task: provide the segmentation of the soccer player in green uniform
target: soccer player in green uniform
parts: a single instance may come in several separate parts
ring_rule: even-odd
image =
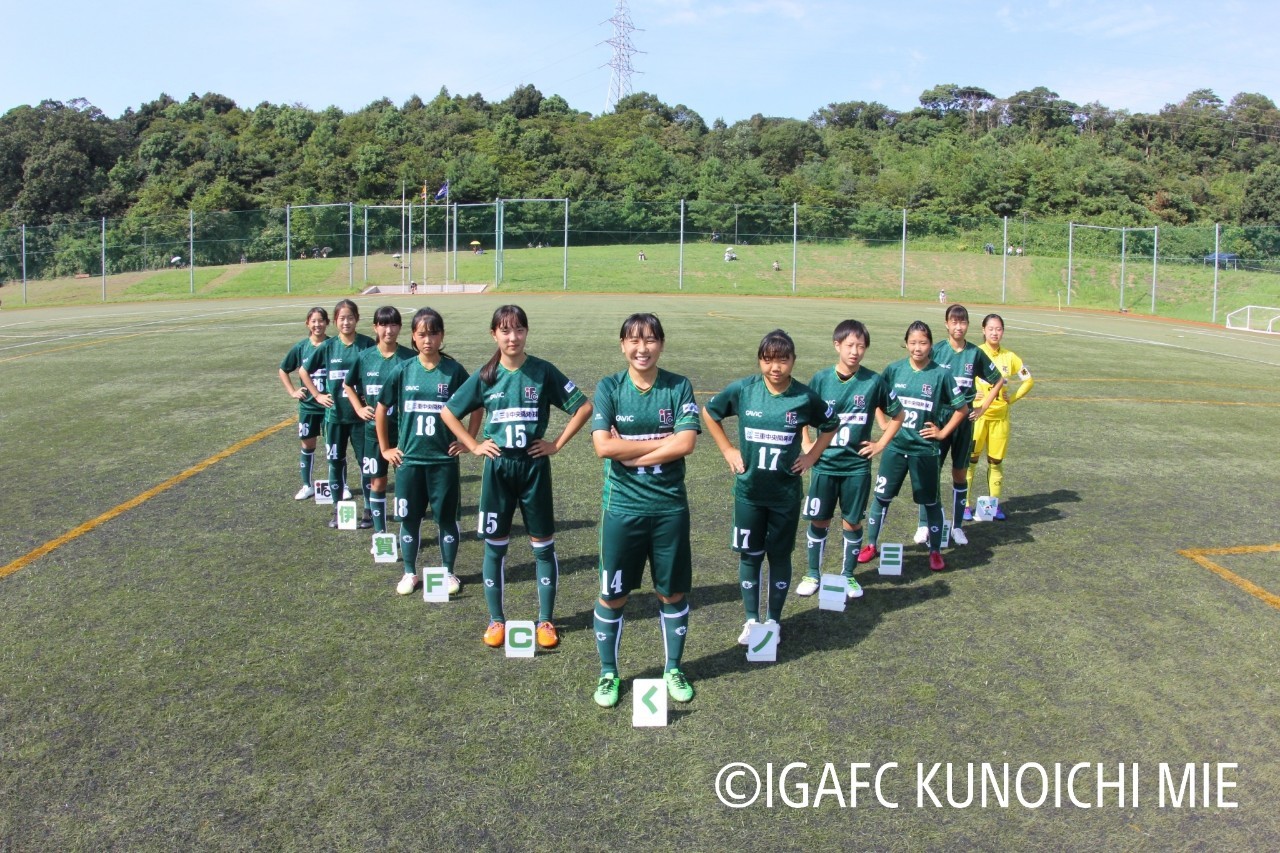
[[[300,472],[303,486],[295,495],[295,500],[303,500],[314,496],[312,477],[315,446],[322,427],[324,408],[317,403],[305,385],[295,387],[290,376],[298,370],[315,349],[327,339],[326,333],[329,323],[329,315],[323,307],[313,307],[306,315],[306,325],[309,334],[290,349],[279,366],[279,376],[290,397],[298,401],[298,437],[301,443]],[[324,367],[310,378],[317,387],[324,384]]]
[[[396,363],[382,382],[376,410],[377,439],[383,461],[397,467],[395,514],[400,520],[401,555],[404,571],[396,592],[408,596],[417,584],[416,562],[420,546],[420,526],[429,505],[437,527],[441,558],[448,572],[447,592],[455,595],[462,586],[454,571],[459,544],[460,480],[459,456],[467,449],[444,427],[439,415],[452,394],[464,384],[469,374],[458,362],[443,352],[444,320],[436,310],[425,306],[417,311],[411,321],[411,336],[418,357]],[[482,419],[477,409],[469,420],[468,431],[473,437],[478,431]]]
[[[325,408],[324,424],[330,488],[336,502],[345,489],[345,454],[349,442],[357,458],[361,458],[363,429],[356,430],[359,420],[342,390],[347,372],[354,367],[359,352],[375,345],[373,339],[355,331],[360,317],[358,307],[352,299],[342,299],[335,308],[334,317],[339,333],[337,337],[327,339],[308,357],[299,376],[317,402]],[[322,368],[326,371],[323,391],[311,381],[309,376]],[[360,527],[367,528],[373,525],[368,509],[369,491],[365,488],[366,518],[360,522]],[[336,508],[328,524],[332,528],[338,527]]]
[[[909,325],[904,339],[909,357],[892,363],[881,374],[892,395],[904,409],[902,425],[882,456],[873,492],[877,504],[868,514],[866,543],[858,557],[858,563],[870,562],[877,554],[877,543],[889,505],[908,475],[911,479],[914,500],[925,507],[928,523],[929,564],[933,571],[942,571],[946,566],[940,552],[943,514],[938,497],[938,485],[940,473],[938,443],[952,433],[964,418],[966,410],[951,373],[932,360],[933,340],[931,330],[925,322],[916,320]],[[949,411],[950,417],[939,427],[939,413]]]
[[[554,547],[554,513],[550,459],[587,423],[593,410],[590,400],[552,363],[525,353],[528,331],[527,315],[518,305],[503,305],[493,313],[490,330],[498,349],[488,362],[455,393],[441,412],[442,420],[470,453],[485,457],[479,505],[478,534],[486,538],[482,573],[491,621],[482,639],[491,647],[502,647],[505,639],[505,618],[503,604],[505,559],[509,545],[510,524],[518,504],[532,545],[540,604],[536,634],[538,646],[551,649],[558,644],[558,633],[552,621],[558,578],[558,564]],[[483,440],[478,442],[461,424],[459,417],[483,406],[487,414]],[[571,417],[554,442],[544,438],[553,404]]]
[[[833,440],[812,469],[803,517],[809,520],[807,535],[808,571],[795,590],[799,596],[809,596],[818,591],[826,540],[837,503],[841,511],[843,532],[842,569],[849,599],[863,596],[863,589],[853,576],[863,539],[862,523],[871,489],[871,459],[885,449],[899,429],[903,419],[903,408],[890,394],[881,377],[861,364],[870,343],[870,333],[862,322],[849,318],[837,325],[832,335],[837,362],[815,374],[808,386],[836,410],[840,425]],[[883,414],[888,423],[877,442],[870,441],[877,411]],[[801,447],[806,451],[814,444],[809,431],[805,429]]]
[[[613,707],[618,703],[620,686],[617,658],[623,629],[624,609],[630,592],[642,584],[645,561],[649,562],[660,611],[665,652],[664,679],[672,700],[689,702],[695,694],[680,666],[687,631],[692,571],[689,509],[685,485],[685,457],[693,452],[699,428],[698,408],[689,379],[659,368],[658,363],[666,341],[660,320],[651,313],[636,313],[625,319],[620,331],[620,346],[628,368],[599,381],[593,403],[592,438],[597,455],[605,460],[599,547],[600,594],[594,609],[594,629],[602,668],[593,700],[602,707]]]
[[[967,545],[967,535],[961,530],[968,491],[967,479],[973,436],[973,424],[987,409],[1004,383],[998,369],[984,351],[966,340],[969,323],[967,308],[959,304],[951,304],[945,314],[948,338],[934,345],[932,352],[933,360],[951,373],[962,397],[953,405],[966,411],[966,416],[952,433],[938,442],[940,478],[947,456],[951,455],[953,492],[952,509],[952,540],[958,545]],[[919,525],[914,537],[916,544],[924,544],[929,536],[928,521],[923,505],[919,510]],[[974,408],[976,393],[975,380],[979,378],[993,385],[980,403]],[[938,412],[938,424],[946,421],[950,415],[949,410]]]
[[[362,476],[369,480],[368,507],[371,511],[374,534],[386,533],[386,496],[388,464],[381,454],[376,428],[376,405],[384,378],[397,363],[414,358],[414,351],[398,343],[398,336],[402,327],[402,318],[395,306],[382,306],[374,314],[374,325],[376,345],[361,352],[344,380],[344,392],[358,418],[365,423],[355,427],[363,433],[360,443],[362,449],[361,466]]]
[[[735,476],[732,548],[740,556],[739,579],[747,621],[737,641],[746,645],[752,625],[759,621],[763,561],[769,557],[770,577],[766,623],[780,636],[779,621],[792,578],[792,556],[801,506],[803,472],[813,466],[835,436],[839,421],[833,408],[803,384],[791,379],[796,356],[793,339],[779,328],[765,335],[758,349],[759,374],[734,381],[708,401],[702,412],[705,425]],[[731,444],[721,422],[735,415],[738,419],[738,446]],[[820,432],[812,447],[802,453],[801,432],[811,424]]]

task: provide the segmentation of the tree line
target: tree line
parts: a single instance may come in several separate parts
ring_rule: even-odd
[[[241,210],[354,200],[366,204],[397,203],[403,188],[432,195],[448,179],[453,201],[489,201],[497,197],[646,202],[690,201],[817,206],[874,213],[911,208],[914,216],[963,217],[1021,216],[1116,225],[1280,224],[1280,111],[1268,96],[1241,92],[1226,102],[1205,88],[1151,115],[1070,102],[1042,86],[999,98],[981,87],[943,84],[921,93],[918,106],[902,112],[873,101],[829,103],[804,120],[757,115],[730,125],[718,119],[709,126],[695,111],[644,92],[628,96],[612,112],[594,116],[526,84],[498,103],[442,90],[428,102],[414,96],[399,107],[384,97],[355,112],[266,103],[247,109],[214,92],[180,101],[165,95],[113,119],[85,100],[19,106],[0,116],[0,229],[96,219],[166,215],[189,211]]]

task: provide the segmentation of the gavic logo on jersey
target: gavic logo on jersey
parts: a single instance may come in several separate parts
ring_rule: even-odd
[[[416,385],[407,385],[403,387],[405,391],[412,391],[416,392],[420,390],[420,387]]]
[[[618,423],[633,423],[635,420],[634,416],[630,415],[616,415],[614,420]]]
[[[749,417],[763,417],[763,412],[755,410],[744,410],[744,416]]]
[[[661,408],[658,412],[658,420],[659,426],[666,427],[672,426],[674,423],[674,412],[670,409]]]
[[[539,398],[539,389],[534,386],[525,386],[523,389],[523,398],[526,403],[537,403]]]
[[[504,393],[500,391],[489,394],[485,399],[486,403],[494,400],[503,399],[504,397]]]

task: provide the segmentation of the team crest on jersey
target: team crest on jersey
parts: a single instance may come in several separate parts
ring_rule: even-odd
[[[447,397],[449,393],[449,383],[438,383],[437,388],[437,394],[442,397]]]
[[[658,410],[658,418],[659,426],[667,427],[674,425],[674,415],[673,410],[664,408]]]
[[[785,414],[785,422],[787,426],[794,426],[798,425],[798,414],[794,411],[787,411]]]
[[[526,403],[537,403],[539,398],[538,388],[534,386],[526,386],[523,390],[524,399]]]
[[[933,397],[933,390],[931,384],[926,383],[922,384],[921,391],[922,394],[927,397]]]
[[[854,407],[858,409],[864,409],[866,406],[866,396],[861,394],[855,394],[853,400]]]
[[[973,376],[973,371],[974,366],[972,363],[964,364],[964,371],[967,376]]]

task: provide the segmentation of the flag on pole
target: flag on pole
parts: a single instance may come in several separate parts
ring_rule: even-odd
[[[441,200],[447,197],[449,189],[449,182],[447,179],[434,196],[435,200]]]
[[[428,187],[425,181],[422,188],[422,197],[424,204],[429,201],[428,192]]]

